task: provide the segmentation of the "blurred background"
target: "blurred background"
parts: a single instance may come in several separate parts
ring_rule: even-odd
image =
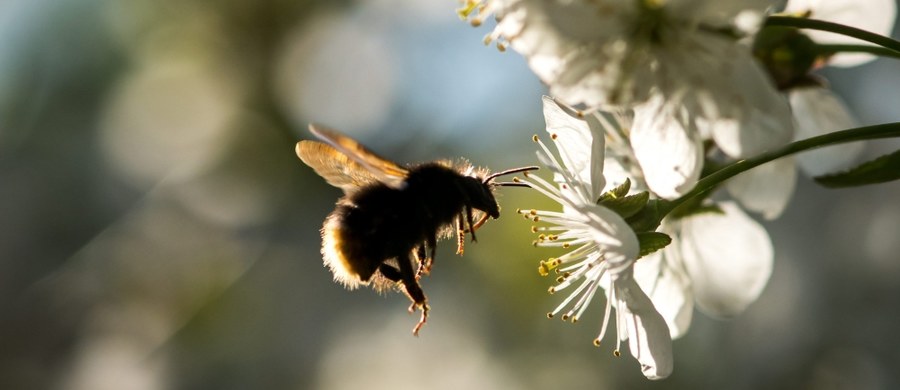
[[[803,177],[784,217],[766,224],[776,247],[775,273],[759,301],[733,321],[720,321],[697,315],[687,336],[675,341],[676,372],[664,382],[647,382],[629,353],[615,359],[612,345],[592,346],[603,310],[592,310],[576,325],[544,318],[561,297],[545,294],[550,282],[536,273],[537,261],[554,253],[531,247],[530,225],[510,212],[517,208],[550,207],[540,198],[520,188],[501,189],[504,218],[487,223],[461,259],[450,242],[440,245],[434,272],[422,282],[434,311],[418,339],[409,333],[418,318],[408,314],[404,295],[344,290],[321,264],[319,228],[340,194],[294,156],[294,142],[310,138],[305,124],[316,121],[344,131],[381,154],[404,163],[462,156],[496,170],[534,163],[532,136],[544,126],[539,103],[543,88],[516,53],[501,53],[480,43],[488,28],[474,29],[456,18],[453,1],[171,0],[0,0],[0,389],[327,389],[750,388],[887,389],[900,385],[900,183],[845,190],[824,190]],[[900,62],[882,59],[862,67],[824,72],[864,125],[899,120]],[[896,150],[900,143],[894,141],[868,145],[869,157]]]

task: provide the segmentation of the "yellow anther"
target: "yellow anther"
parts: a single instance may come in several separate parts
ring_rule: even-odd
[[[542,276],[548,276],[550,271],[556,267],[561,263],[556,259],[551,258],[544,261],[540,261],[539,270],[539,274]]]
[[[460,19],[464,20],[468,18],[468,17],[477,6],[477,4],[473,1],[467,1],[463,7],[456,10],[457,13],[460,18]]]

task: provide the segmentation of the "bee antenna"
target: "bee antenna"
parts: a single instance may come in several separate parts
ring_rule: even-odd
[[[526,167],[514,168],[495,173],[488,176],[482,182],[486,184],[492,180],[500,176],[522,172],[534,170],[538,170],[540,168],[537,166],[528,166]]]
[[[520,187],[531,187],[531,186],[525,183],[521,182],[495,182],[490,184],[497,186]]]

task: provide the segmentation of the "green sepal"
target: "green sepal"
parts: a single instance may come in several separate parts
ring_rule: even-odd
[[[652,231],[654,232],[641,232],[636,234],[640,245],[640,257],[646,256],[663,248],[670,244],[672,241],[671,237],[664,233]]]
[[[643,208],[633,215],[624,219],[635,232],[651,232],[656,230],[659,226],[663,217],[665,216],[664,211],[660,206],[665,205],[668,201],[657,199],[650,199]]]
[[[645,191],[626,197],[610,198],[601,201],[599,204],[615,212],[624,219],[631,217],[643,209],[647,204],[649,200],[649,192]]]
[[[607,201],[611,199],[615,199],[622,198],[626,196],[630,190],[631,182],[629,178],[626,178],[625,182],[618,186],[602,194],[598,200],[597,199],[597,204],[603,204]]]
[[[818,55],[815,42],[797,28],[778,26],[766,26],[757,33],[752,49],[754,56],[760,61],[780,90],[804,84],[808,78],[810,72],[814,67],[818,59]]]
[[[844,172],[819,176],[814,178],[817,183],[825,187],[832,188],[843,188],[882,183],[900,179],[900,150],[882,156],[870,161],[866,162]]]

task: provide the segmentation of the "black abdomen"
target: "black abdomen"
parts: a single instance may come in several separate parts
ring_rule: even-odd
[[[411,170],[403,188],[395,189],[383,184],[375,184],[362,189],[340,202],[333,215],[337,219],[341,237],[338,247],[352,269],[362,281],[368,281],[385,260],[408,254],[429,237],[435,237],[440,229],[453,222],[455,217],[462,212],[464,202],[459,182],[464,177],[455,171],[437,164],[427,164]]]

